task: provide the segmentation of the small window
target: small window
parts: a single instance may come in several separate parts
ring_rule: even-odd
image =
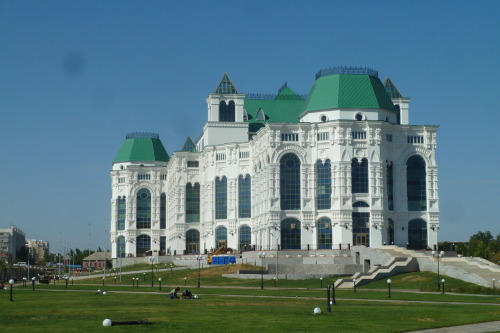
[[[327,122],[328,121],[328,117],[325,115],[321,115],[320,119],[322,123],[323,122]]]
[[[358,113],[355,115],[355,119],[358,121],[362,121],[364,118],[364,117],[362,113]]]
[[[320,141],[327,141],[329,138],[329,132],[319,132],[317,135],[317,140]]]
[[[150,180],[150,175],[148,174],[138,174],[138,180]]]
[[[187,161],[187,167],[190,167],[195,168],[199,167],[199,162],[197,161]]]
[[[217,153],[216,155],[216,159],[217,161],[221,161],[226,160],[226,154],[224,153]]]
[[[292,133],[289,133],[285,134],[281,134],[281,141],[298,141],[298,134]]]
[[[241,159],[245,159],[249,158],[249,151],[240,151],[239,154],[239,158]]]
[[[366,202],[360,201],[355,202],[352,206],[352,207],[356,208],[354,207],[370,207]]]
[[[394,141],[393,140],[392,134],[386,134],[386,141],[390,142]]]
[[[350,133],[352,134],[351,135],[352,139],[357,140],[366,140],[366,132],[364,131],[354,131]]]
[[[256,117],[258,121],[265,121],[265,115],[263,110],[261,109],[259,109],[257,113],[257,116]]]
[[[167,175],[165,174],[161,174],[160,176],[160,180],[167,180]]]
[[[416,135],[414,136],[408,136],[407,139],[407,143],[414,144],[423,144],[424,142],[424,137],[422,136]]]
[[[121,184],[125,183],[126,179],[125,177],[119,177],[118,179],[118,183]]]

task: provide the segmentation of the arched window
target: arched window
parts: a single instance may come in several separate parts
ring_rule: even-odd
[[[216,245],[217,248],[226,248],[227,246],[227,228],[223,226],[221,226],[216,229],[216,233],[215,237]]]
[[[353,203],[352,207],[355,208],[363,208],[370,207],[369,204],[363,201],[358,201],[354,203]]]
[[[370,232],[369,227],[370,213],[352,212],[353,234],[353,245],[363,245],[369,248],[369,244]]]
[[[368,163],[367,159],[363,158],[360,164],[357,158],[353,158],[351,165],[351,177],[352,193],[368,193]]]
[[[244,178],[241,174],[238,179],[238,192],[239,214],[239,218],[251,218],[251,179],[250,175],[246,175]]]
[[[230,101],[227,105],[225,101],[221,101],[219,104],[219,121],[224,122],[235,122],[235,105],[234,101]]]
[[[427,222],[421,219],[413,219],[408,224],[408,248],[413,249],[427,249]]]
[[[151,249],[151,240],[150,236],[146,235],[139,235],[136,239],[136,256],[141,256]]]
[[[331,184],[331,167],[330,160],[326,160],[323,164],[321,160],[318,160],[316,164],[316,172],[317,176],[316,181],[316,189],[317,193],[316,200],[317,209],[331,209],[331,191],[332,193]]]
[[[137,194],[137,207],[136,211],[137,223],[137,229],[151,228],[151,192],[147,189],[141,189]]]
[[[249,120],[248,118],[248,114],[246,110],[243,110],[243,121],[247,121]]]
[[[160,197],[160,229],[166,229],[166,194],[164,193],[162,193]]]
[[[393,211],[394,207],[394,202],[393,181],[393,166],[391,161],[389,164],[388,162],[386,169],[387,187],[388,205],[388,209]]]
[[[200,234],[198,230],[194,229],[191,229],[186,232],[186,249],[188,254],[192,254],[199,253],[200,249],[199,244],[200,238]]]
[[[116,242],[116,257],[118,258],[122,257],[121,258],[125,257],[125,237],[123,236],[118,236]]]
[[[248,250],[250,249],[251,239],[251,229],[248,225],[244,225],[239,228],[239,250],[242,251]]]
[[[200,187],[199,183],[192,184],[188,183],[186,186],[186,222],[200,222]]]
[[[217,177],[215,180],[215,219],[227,219],[227,179],[225,176],[221,178]]]
[[[332,230],[331,221],[328,217],[323,217],[318,220],[317,225],[317,237],[318,249],[332,249]]]
[[[294,218],[288,218],[281,221],[281,247],[283,250],[292,249],[301,249],[301,225],[300,221]]]
[[[300,168],[301,164],[299,159],[294,153],[287,153],[280,159],[280,202],[281,210],[299,210],[301,207],[301,197],[300,174]]]
[[[117,200],[117,230],[125,230],[126,210],[126,198],[124,197],[119,197]]]
[[[388,237],[388,243],[389,245],[393,245],[394,243],[394,222],[392,219],[388,219],[388,225],[387,229]]]
[[[256,116],[257,121],[265,121],[265,114],[263,110],[259,108],[259,109]]]
[[[408,208],[409,211],[427,211],[426,188],[426,164],[424,160],[421,156],[415,155],[409,158],[406,164],[407,168],[407,186]]]

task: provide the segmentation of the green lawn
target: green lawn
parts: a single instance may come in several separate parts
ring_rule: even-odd
[[[280,280],[274,289],[274,281],[265,281],[265,290],[260,290],[260,280],[239,280],[220,277],[220,272],[231,268],[227,267],[212,267],[201,270],[202,289],[197,287],[198,270],[187,270],[155,272],[155,285],[151,288],[151,275],[123,275],[122,284],[114,284],[114,277],[106,277],[104,287],[101,278],[77,281],[73,287],[70,281],[67,290],[64,281],[47,285],[35,284],[36,291],[18,285],[14,287],[14,302],[9,301],[9,290],[0,290],[0,332],[62,332],[139,331],[164,332],[172,330],[182,332],[253,332],[264,331],[287,332],[399,332],[496,320],[500,317],[500,296],[442,294],[437,292],[413,292],[437,280],[436,275],[429,273],[411,273],[392,277],[394,291],[389,299],[385,280],[359,287],[356,293],[352,290],[336,290],[337,303],[330,314],[326,312],[326,290],[321,288],[318,279],[297,281]],[[166,293],[173,285],[188,289],[201,296],[200,300],[169,300]],[[102,321],[107,318],[117,321],[148,319],[151,325],[102,327]],[[139,276],[139,287],[132,287],[131,277]],[[450,280],[450,286],[463,286],[464,282]],[[318,306],[324,312],[320,315],[314,315],[312,310]],[[159,276],[165,281],[160,292],[157,280]],[[107,290],[109,295],[96,294],[96,289]],[[323,281],[324,287],[333,281]],[[187,277],[185,287],[183,277]]]

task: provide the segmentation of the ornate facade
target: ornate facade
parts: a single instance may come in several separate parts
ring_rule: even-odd
[[[121,256],[141,256],[151,253],[198,253],[221,247],[228,247],[239,250],[254,249],[335,249],[358,245],[375,247],[392,244],[418,249],[433,247],[438,241],[439,218],[437,165],[435,159],[437,126],[409,125],[409,98],[403,97],[389,78],[382,82],[373,69],[340,67],[320,71],[308,95],[298,95],[285,84],[276,95],[240,94],[226,73],[214,92],[207,96],[208,118],[199,138],[194,143],[189,137],[182,149],[168,156],[157,134],[137,133],[128,135],[112,166],[111,235],[114,258]]]

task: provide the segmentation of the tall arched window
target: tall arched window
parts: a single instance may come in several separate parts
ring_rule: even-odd
[[[413,219],[408,224],[408,248],[413,249],[427,249],[427,222],[421,219]]]
[[[387,164],[386,171],[387,187],[388,205],[388,209],[393,211],[394,207],[394,201],[393,180],[393,166],[391,161]]]
[[[125,237],[123,236],[118,236],[116,242],[116,257],[118,258],[123,257],[121,258],[125,257]]]
[[[238,179],[238,190],[239,218],[251,218],[251,179],[250,175],[246,175],[244,178],[241,174]]]
[[[141,256],[151,249],[151,240],[150,236],[146,235],[139,235],[136,239],[136,256]]]
[[[160,229],[166,229],[166,194],[164,193],[162,193],[160,197]]]
[[[331,221],[328,217],[323,217],[318,220],[317,225],[317,237],[318,249],[332,249],[332,230]]]
[[[388,219],[388,225],[387,229],[388,237],[388,243],[389,245],[393,245],[394,243],[394,222],[392,219]]]
[[[326,160],[323,164],[321,160],[318,160],[316,164],[316,173],[317,177],[316,180],[316,190],[317,194],[316,199],[317,209],[331,209],[331,167],[330,160]]]
[[[360,163],[357,158],[353,158],[351,165],[351,177],[352,193],[368,193],[368,163],[367,159],[363,158]]]
[[[248,225],[244,225],[239,228],[239,250],[241,251],[248,250],[250,249],[251,239],[251,229]]]
[[[369,227],[370,213],[352,212],[353,234],[353,245],[363,245],[369,247],[370,230]]]
[[[265,121],[265,114],[263,110],[261,109],[259,109],[256,116],[257,121]]]
[[[151,192],[147,189],[141,189],[137,194],[137,207],[136,211],[137,223],[137,229],[151,228]]]
[[[186,186],[186,222],[200,222],[200,187],[199,183],[192,184],[188,183]]]
[[[299,210],[301,207],[301,197],[300,174],[300,168],[301,164],[299,159],[294,153],[287,153],[280,159],[280,202],[281,210]]]
[[[200,238],[200,234],[198,230],[195,229],[191,229],[186,232],[186,249],[188,254],[199,253],[200,249],[199,244]]]
[[[406,164],[407,168],[407,186],[408,208],[409,211],[427,211],[426,188],[426,164],[424,160],[421,156],[417,155],[412,155],[408,160]]]
[[[221,101],[219,104],[219,121],[224,122],[235,122],[235,105],[234,101],[231,100],[227,105],[225,101]]]
[[[117,230],[125,230],[126,209],[126,198],[124,197],[118,197],[117,202]]]
[[[216,239],[216,247],[219,248],[226,248],[227,246],[227,228],[223,226],[221,226],[216,229],[215,241]]]
[[[227,179],[225,176],[221,178],[217,177],[215,180],[215,219],[227,219]]]
[[[301,225],[300,221],[294,218],[288,218],[281,221],[281,247],[283,250],[292,249],[301,249]]]

